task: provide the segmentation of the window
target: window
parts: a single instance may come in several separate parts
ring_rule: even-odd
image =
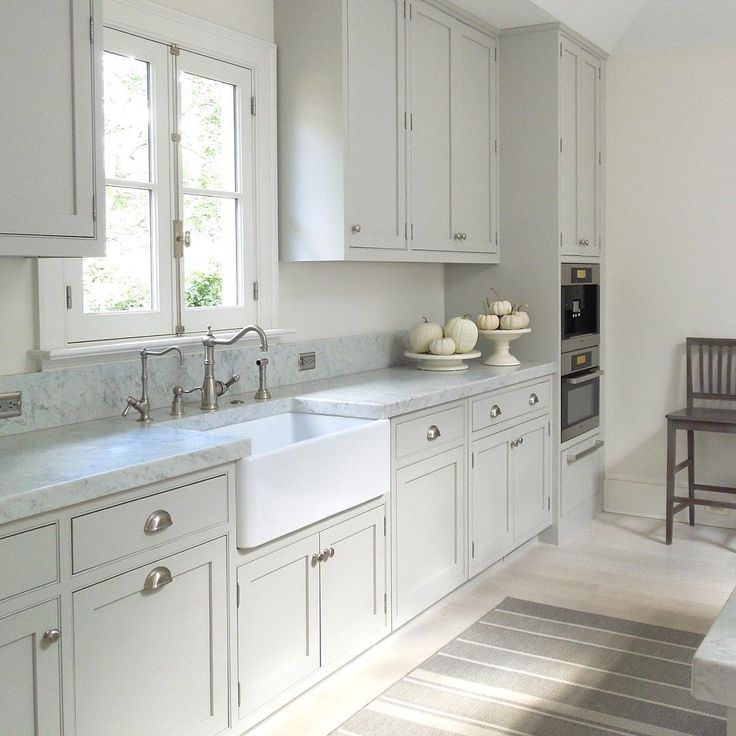
[[[132,17],[130,8],[114,0],[105,0],[106,21],[126,28],[104,28],[103,76],[106,213],[106,257],[44,261],[39,264],[39,348],[34,357],[49,360],[67,356],[69,347],[108,353],[117,343],[202,332],[210,324],[217,330],[232,330],[254,321],[271,330],[276,327],[277,281],[275,168],[274,45],[205,24],[175,11],[159,9],[147,14],[144,2]],[[182,46],[165,43],[178,33]],[[261,103],[255,116],[255,99]]]

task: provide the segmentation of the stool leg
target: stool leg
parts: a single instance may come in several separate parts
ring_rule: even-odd
[[[688,467],[688,494],[690,499],[695,499],[694,485],[695,481],[695,452],[694,431],[688,429],[687,434],[687,446],[688,458],[690,463]],[[689,508],[689,523],[692,527],[695,523],[695,505],[691,504]]]
[[[672,542],[674,513],[674,489],[675,475],[674,471],[676,451],[676,430],[674,424],[668,421],[667,426],[667,453],[666,486],[666,544],[670,545]]]

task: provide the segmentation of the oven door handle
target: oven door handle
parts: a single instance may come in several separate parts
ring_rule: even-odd
[[[599,378],[604,375],[604,370],[597,370],[593,372],[583,376],[563,377],[563,381],[573,386],[583,384]]]

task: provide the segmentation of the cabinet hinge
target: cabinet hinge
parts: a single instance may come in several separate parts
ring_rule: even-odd
[[[411,3],[409,5],[409,17],[410,21],[413,20],[413,7]]]
[[[405,223],[405,240],[408,240],[408,225],[409,224]]]
[[[495,245],[498,246],[499,242],[499,234],[497,230],[495,233]]]
[[[260,282],[257,281],[253,282],[253,297],[254,301],[258,301],[259,299],[259,283]]]
[[[474,468],[475,462],[475,458],[474,453],[471,453],[471,468]]]
[[[240,587],[239,583],[236,583],[236,607],[239,608],[240,606]]]
[[[560,236],[560,248],[563,248],[563,234],[561,231]]]
[[[498,138],[494,139],[494,151],[497,155],[498,154]]]
[[[97,222],[97,199],[96,194],[93,194],[92,201],[92,218],[93,222]]]
[[[552,497],[548,496],[547,501],[547,509],[548,511],[551,510],[551,498]]]
[[[240,682],[238,682],[237,691],[237,699],[238,705],[240,708],[241,702],[241,686]]]
[[[497,47],[494,47],[494,61],[498,62],[497,61]]]
[[[406,0],[404,0],[403,9],[403,17],[406,18],[406,9],[407,5]]]
[[[251,115],[254,116],[256,115],[256,97],[252,95],[251,100]]]
[[[72,310],[72,287],[69,285],[67,285],[65,290],[66,306],[67,310]]]
[[[471,556],[473,560],[475,556],[475,545],[474,540],[471,545]]]
[[[414,224],[412,223],[410,227],[411,240],[414,240]]]
[[[598,243],[599,251],[602,247],[602,239],[600,235],[598,238]]]
[[[387,613],[387,595],[385,592],[384,597],[384,613]]]
[[[600,66],[598,69],[598,79],[601,80],[602,78],[602,71]]]
[[[409,117],[410,126],[410,130],[413,131],[413,113],[411,113]]]
[[[89,25],[89,29],[90,43],[94,45],[94,18],[90,17]]]
[[[175,56],[179,56],[180,52],[180,50],[178,46],[174,44],[173,44],[169,46],[170,55]]]
[[[551,436],[551,424],[552,423],[548,422],[548,436]]]
[[[598,157],[598,161],[599,165],[602,165],[602,156],[601,152],[599,152]]]
[[[560,153],[564,152],[563,151],[563,140],[564,139],[560,138]]]
[[[564,44],[560,43],[560,58],[562,58],[563,54],[563,45]]]
[[[405,111],[404,116],[404,125],[405,131],[407,128],[407,114]]]
[[[384,537],[386,537],[387,533],[387,523],[386,516],[384,516],[383,523],[383,529]]]

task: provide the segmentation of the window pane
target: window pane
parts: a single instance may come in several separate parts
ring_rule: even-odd
[[[184,72],[180,74],[181,96],[181,123],[182,147],[183,185],[188,188],[228,191],[235,192],[235,89],[232,85]]]
[[[105,176],[109,179],[122,179],[148,182],[150,178],[149,155],[149,95],[148,62],[105,51],[104,61]]]
[[[184,195],[184,227],[191,232],[191,245],[185,250],[185,302],[187,307],[238,306],[237,247],[236,205],[235,199]]]
[[[106,257],[83,259],[84,312],[126,312],[152,309],[151,266],[151,236],[150,191],[117,187],[106,187]]]

